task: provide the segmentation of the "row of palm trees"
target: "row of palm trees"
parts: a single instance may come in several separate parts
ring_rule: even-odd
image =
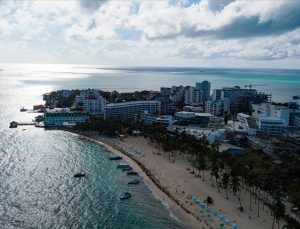
[[[209,170],[211,184],[216,187],[219,193],[223,189],[228,200],[228,193],[231,191],[239,203],[239,210],[244,211],[241,196],[243,190],[249,191],[249,210],[253,212],[253,201],[255,201],[257,208],[257,217],[260,217],[260,206],[262,203],[263,209],[268,205],[272,212],[274,219],[272,229],[276,220],[279,228],[279,219],[285,217],[285,206],[282,202],[282,190],[277,180],[273,177],[270,164],[266,162],[252,159],[245,160],[246,156],[232,156],[228,154],[219,152],[219,143],[213,143],[211,145],[205,137],[198,139],[184,132],[180,133],[176,132],[171,134],[167,132],[166,128],[159,126],[140,126],[143,130],[144,136],[152,142],[157,142],[164,151],[169,153],[168,156],[175,162],[177,154],[180,156],[187,156],[194,170],[190,173],[195,173],[195,168],[198,172],[197,176],[202,178],[202,181],[205,181],[205,171]],[[245,154],[255,155],[252,151]]]

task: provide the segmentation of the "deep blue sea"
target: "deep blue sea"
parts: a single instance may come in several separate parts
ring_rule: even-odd
[[[30,121],[36,114],[22,113],[18,110],[22,107],[32,108],[32,105],[42,103],[42,94],[56,89],[95,88],[107,90],[129,91],[147,89],[159,90],[160,86],[185,85],[194,85],[197,81],[208,80],[212,82],[212,88],[238,85],[242,87],[247,84],[262,85],[255,88],[272,94],[274,101],[289,101],[293,95],[300,94],[300,70],[269,70],[235,69],[179,68],[114,68],[89,66],[55,65],[24,65],[0,64],[0,228],[156,228],[182,228],[181,224],[171,216],[168,210],[152,193],[145,184],[141,184],[136,187],[127,187],[127,176],[115,167],[117,162],[108,161],[109,152],[94,143],[82,140],[77,137],[66,132],[29,127],[13,129],[8,128],[10,121]],[[119,201],[119,194],[128,190],[133,193],[133,197],[128,201]],[[84,179],[73,179],[73,173],[85,171],[87,175]]]

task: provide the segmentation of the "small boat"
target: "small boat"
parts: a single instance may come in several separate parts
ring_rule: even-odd
[[[120,156],[116,156],[112,157],[109,157],[109,160],[121,160],[123,158]]]
[[[17,122],[13,121],[12,123],[11,121],[9,128],[17,128],[18,124]]]
[[[131,172],[127,172],[127,175],[138,175],[138,173],[134,171],[129,171]]]
[[[85,173],[77,173],[73,175],[75,176],[73,177],[78,178],[86,176],[85,175]]]
[[[22,129],[22,131],[25,131],[27,129]]]
[[[118,167],[116,168],[122,168],[120,169],[131,167],[127,164],[120,164],[116,166]]]
[[[140,180],[138,179],[133,179],[129,181],[128,182],[129,186],[131,184],[139,184],[140,182]]]
[[[27,109],[23,107],[20,109],[20,112],[24,112],[28,110]]]
[[[122,171],[131,171],[132,169],[132,167],[125,167],[127,168],[123,168]]]
[[[129,199],[131,197],[131,193],[128,192],[126,192],[124,193],[120,196],[121,201],[122,200]]]

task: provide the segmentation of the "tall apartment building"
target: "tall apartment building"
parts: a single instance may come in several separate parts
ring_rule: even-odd
[[[104,109],[105,109],[105,118],[117,119],[121,119],[134,120],[136,116],[140,115],[146,112],[149,114],[153,114],[157,115],[160,114],[160,102],[158,101],[130,101],[132,102],[116,103],[111,103],[106,105]]]
[[[206,81],[198,82],[196,84],[196,89],[197,87],[200,91],[201,89],[203,93],[202,100],[204,102],[208,100],[210,96],[211,87],[211,83],[210,82],[205,80]]]
[[[195,87],[187,87],[185,90],[185,104],[195,106],[201,105],[203,102],[203,91]]]
[[[218,98],[220,95],[220,99],[224,100],[225,98],[230,99],[230,113],[235,114],[242,112],[250,112],[252,104],[257,103],[265,102],[269,99],[269,95],[262,93],[258,93],[258,91],[253,89],[243,89],[238,86],[234,86],[236,87],[224,87],[220,90],[215,90],[213,96],[214,98]]]
[[[207,100],[205,103],[205,112],[208,113],[209,113],[215,116],[221,116],[227,114],[229,114],[230,100],[227,98],[223,99],[225,100],[218,99],[214,100]]]
[[[80,95],[76,96],[75,101],[76,107],[83,107],[83,110],[93,115],[98,114],[104,114],[104,108],[107,102],[106,101],[100,94],[100,91],[98,90],[93,89],[90,89],[86,90],[82,90]]]

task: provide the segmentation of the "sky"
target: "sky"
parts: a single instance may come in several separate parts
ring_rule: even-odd
[[[0,62],[7,63],[89,64],[94,65],[127,66],[221,67],[266,68],[300,68],[300,0],[129,0],[50,0],[18,0],[0,0]]]

